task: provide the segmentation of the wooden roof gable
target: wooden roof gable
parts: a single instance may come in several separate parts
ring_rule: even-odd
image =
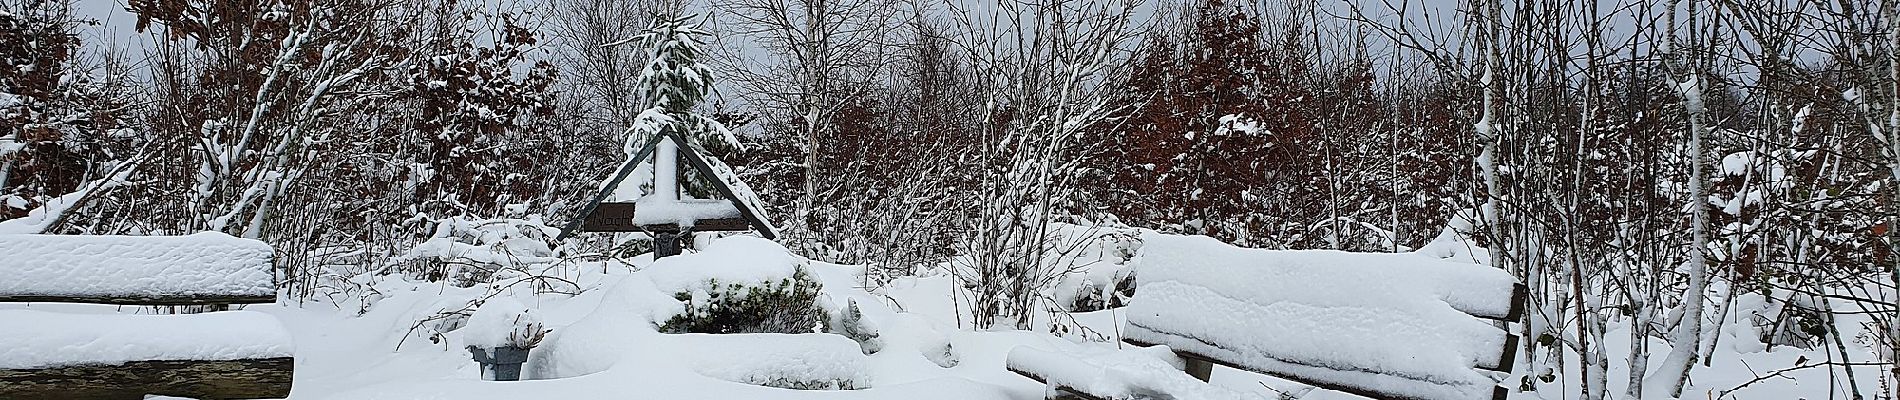
[[[695,231],[731,231],[754,230],[767,239],[777,239],[777,228],[769,223],[755,193],[744,183],[730,167],[717,159],[704,156],[704,150],[693,144],[674,130],[668,129],[653,137],[638,152],[619,167],[612,179],[602,186],[593,199],[583,207],[582,212],[563,229],[560,238],[567,238],[578,232],[641,232],[680,231],[680,227],[669,224],[641,226],[632,224],[634,202],[604,202],[644,160],[654,156],[661,140],[671,140],[678,145],[681,157],[702,176],[709,177],[715,192],[734,205],[741,215],[739,220],[704,220],[689,229]]]

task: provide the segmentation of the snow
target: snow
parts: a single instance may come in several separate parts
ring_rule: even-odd
[[[0,136],[0,157],[4,157],[24,149],[26,145],[24,142],[16,140],[11,134],[6,136]]]
[[[256,312],[238,311],[177,315],[78,314],[15,309],[0,310],[0,338],[0,369],[33,369],[86,364],[115,364],[144,360],[226,360],[289,357],[292,353],[291,337],[272,315]]]
[[[347,275],[324,286],[356,286],[364,295],[319,296],[300,304],[253,305],[242,312],[273,316],[294,335],[298,368],[292,400],[449,398],[475,400],[554,398],[617,398],[632,395],[685,399],[1030,399],[1043,397],[1045,385],[1007,371],[1009,366],[1038,370],[1059,380],[1102,390],[1158,391],[1184,398],[1219,398],[1220,392],[1239,393],[1240,398],[1279,398],[1276,392],[1301,393],[1311,389],[1282,379],[1216,366],[1211,383],[1196,382],[1174,369],[1177,361],[1162,348],[1116,347],[1132,309],[1038,316],[1037,327],[1047,328],[1059,317],[1074,323],[1066,333],[976,330],[958,325],[969,313],[968,292],[941,268],[928,266],[881,287],[863,288],[865,268],[805,260],[766,240],[742,236],[714,240],[700,252],[653,261],[645,257],[605,262],[565,262],[497,276],[497,282],[465,288],[390,274]],[[879,334],[882,350],[866,356],[851,339],[828,333],[716,335],[658,333],[655,323],[684,309],[672,290],[695,287],[704,278],[761,281],[794,274],[799,268],[823,284],[820,304],[832,310],[854,302]],[[1805,368],[1769,375],[1806,362],[1840,361],[1822,348],[1762,347],[1756,315],[1774,318],[1756,293],[1737,293],[1731,320],[1712,332],[1722,335],[1715,349],[1713,367],[1697,368],[1684,397],[1734,399],[1820,398],[1841,391],[1840,368]],[[538,317],[550,334],[532,353],[521,382],[485,382],[465,348],[486,333],[477,317],[434,319],[447,313],[502,309],[496,301],[514,301]],[[1278,252],[1219,247],[1190,238],[1132,231],[1143,240],[1112,238],[1072,257],[1090,280],[1129,267],[1113,261],[1136,249],[1139,256],[1128,262],[1147,271],[1169,247],[1203,253],[1208,257],[1249,259]],[[0,303],[0,321],[39,321],[21,312],[129,313],[112,306],[36,303]],[[1619,352],[1631,344],[1626,324],[1616,321],[1602,344],[1612,352],[1607,392],[1620,395],[1629,372]],[[1568,370],[1552,383],[1529,379],[1541,392],[1511,393],[1510,400],[1557,398],[1578,388],[1576,372]],[[1873,316],[1846,312],[1834,324],[1842,333],[1858,332]],[[16,333],[30,326],[0,324],[0,348],[14,345],[13,337],[32,337],[39,344],[51,339]],[[1427,254],[1400,254],[1383,268],[1404,269],[1414,260],[1449,262]],[[1854,361],[1875,359],[1869,343],[1847,340],[1844,346]],[[1360,400],[1359,396],[1314,389],[1300,400]],[[1235,327],[1251,337],[1268,337],[1273,323]],[[149,330],[153,332],[191,331],[211,336],[200,323]],[[574,285],[557,293],[534,289],[554,278]],[[1653,362],[1670,349],[1664,340],[1648,338]],[[791,390],[796,383],[840,383],[831,390]],[[1117,233],[1115,229],[1063,229],[1063,235]],[[1885,390],[1870,378],[1857,381],[1863,394]],[[1855,372],[1869,378],[1883,372],[1879,366],[1859,366]],[[0,349],[0,363],[17,359],[20,349]],[[56,353],[44,344],[17,346],[43,355]],[[1221,315],[1235,321],[1256,320],[1248,314]],[[1145,286],[1156,277],[1152,273],[1137,276]],[[1336,350],[1346,337],[1318,348]],[[1582,365],[1566,351],[1564,365]],[[1759,376],[1770,377],[1740,389],[1736,387]],[[1855,306],[1837,301],[1832,307],[1848,311]],[[1388,385],[1418,386],[1395,378]],[[1156,290],[1144,286],[1136,301]],[[1196,308],[1225,307],[1203,301]],[[1231,274],[1236,278],[1255,278],[1259,274]]]
[[[187,297],[197,295],[230,295],[270,297],[277,294],[273,279],[272,247],[258,240],[240,239],[214,231],[184,236],[81,236],[59,235],[0,235],[0,254],[6,254],[8,262],[0,264],[0,294],[18,296],[169,297]]]
[[[1209,237],[1171,235],[1147,232],[1136,262],[1139,282],[1177,281],[1210,288],[1222,293],[1261,304],[1290,300],[1325,307],[1377,307],[1423,314],[1448,310],[1485,317],[1501,317],[1508,314],[1516,279],[1506,272],[1488,266],[1443,260],[1415,253],[1360,253],[1326,250],[1299,250],[1285,251],[1248,249],[1231,246]]]
[[[522,218],[472,219],[459,216],[437,220],[431,238],[422,242],[396,257],[398,261],[426,258],[477,264],[486,267],[552,263],[559,260],[543,238],[559,236],[559,229],[546,226],[539,215],[530,214]],[[411,221],[425,221],[428,217],[419,215]]]
[[[655,288],[666,293],[691,293],[698,299],[711,289],[709,281],[725,284],[759,285],[791,278],[801,265],[801,261],[780,244],[762,238],[742,235],[718,239],[698,253],[662,258],[639,273],[653,282]]]
[[[654,196],[648,196],[636,202],[634,220],[634,224],[644,225],[674,224],[684,228],[694,226],[697,220],[740,218],[740,212],[731,202],[724,200],[675,199],[665,199]]]
[[[716,178],[728,185],[734,196],[733,200],[739,207],[743,207],[752,215],[756,216],[763,225],[761,234],[770,237],[778,237],[778,228],[770,222],[771,220],[765,212],[764,202],[751,187],[741,180],[733,169],[722,161],[713,157],[702,157]],[[699,154],[710,154],[701,149],[695,147]]]
[[[1424,399],[1487,399],[1496,380],[1472,368],[1499,358],[1507,333],[1471,315],[1506,315],[1514,279],[1502,271],[1479,265],[1449,262],[1414,254],[1377,254],[1330,251],[1274,251],[1235,248],[1210,238],[1154,234],[1144,235],[1142,253],[1136,261],[1138,292],[1130,303],[1124,336],[1141,342],[1162,344],[1321,384],[1344,385]]]
[[[25,217],[4,220],[0,220],[0,235],[17,234],[36,234],[43,233],[71,207],[83,199],[92,191],[126,184],[127,180],[136,169],[117,167],[112,175],[86,184],[76,191],[42,202],[41,206],[29,211]]]
[[[533,347],[543,332],[543,325],[537,314],[517,299],[507,296],[500,296],[488,300],[471,315],[464,327],[464,341],[465,345],[489,349],[504,347]]]
[[[1266,130],[1257,120],[1248,116],[1241,114],[1228,114],[1219,117],[1215,133],[1217,135],[1224,135],[1235,134],[1247,136],[1266,134],[1271,136],[1271,132]]]
[[[688,368],[706,376],[732,382],[779,387],[793,387],[803,389],[841,390],[859,389],[869,384],[868,358],[860,352],[857,343],[843,336],[823,334],[682,334],[663,338],[683,348],[720,349],[697,353],[683,360]]]
[[[1183,362],[1166,345],[1123,350],[1108,346],[1076,345],[1066,346],[1060,351],[1049,351],[1025,346],[1009,351],[1007,362],[1010,369],[1024,371],[1036,375],[1049,384],[1072,389],[1088,394],[1116,399],[1153,398],[1169,398],[1183,400],[1218,399],[1250,399],[1255,397],[1235,390],[1207,384],[1183,373]]]

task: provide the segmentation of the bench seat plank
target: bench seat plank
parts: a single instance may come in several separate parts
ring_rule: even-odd
[[[272,263],[273,249],[263,242],[232,237],[221,233],[208,232],[181,236],[0,235],[0,254],[4,254],[6,261],[0,263],[0,302],[46,302],[51,301],[146,305],[264,303],[275,301],[276,293]]]
[[[1199,400],[1236,400],[1254,398],[1245,393],[1209,384],[1182,372],[1184,362],[1165,346],[1130,349],[1121,349],[1083,345],[1056,351],[1021,346],[1011,349],[1005,362],[1010,371],[1048,385],[1057,392],[1080,398],[1111,400],[1156,399]]]
[[[0,348],[0,370],[29,370],[82,365],[116,365],[139,361],[213,361],[278,358],[292,357],[291,336],[272,315],[249,311],[233,311],[175,315],[77,314],[18,309],[0,310]]]

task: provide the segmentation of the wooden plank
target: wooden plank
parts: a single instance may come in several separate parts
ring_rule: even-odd
[[[581,216],[582,221],[579,230],[590,232],[640,232],[644,231],[640,226],[633,224],[633,217],[635,209],[635,203],[625,202],[617,203],[600,203],[589,213]]]
[[[767,239],[776,239],[776,235],[771,229],[767,229],[762,215],[755,215],[754,210],[739,201],[733,189],[714,171],[709,163],[703,159],[698,150],[676,132],[669,132],[676,142],[681,144],[683,158],[701,174],[707,177],[711,180],[716,191],[735,206],[741,213],[741,217],[763,237]]]
[[[230,295],[205,295],[201,294],[177,295],[160,294],[155,296],[65,296],[43,295],[0,295],[0,303],[48,302],[61,303],[81,303],[147,306],[216,305],[223,304],[264,304],[276,302],[276,296]]]
[[[1047,398],[1053,400],[1112,400],[1107,398],[1098,396],[1081,391],[1071,387],[1049,384],[1046,378],[1033,372],[1010,367],[1009,371],[1047,385],[1053,386],[1052,395]]]
[[[1519,335],[1507,335],[1501,353],[1497,359],[1493,360],[1480,360],[1478,364],[1478,369],[1508,373],[1512,370],[1520,341]]]
[[[1212,372],[1213,364],[1207,360],[1192,358],[1186,358],[1184,371],[1189,375],[1203,382],[1210,382]]]
[[[1190,361],[1198,360],[1235,369],[1257,373],[1310,385],[1323,389],[1341,392],[1376,399],[1413,400],[1407,397],[1401,397],[1362,388],[1311,381],[1303,377],[1282,373],[1252,368],[1237,363],[1206,355],[1178,349],[1173,349],[1176,355]],[[1124,338],[1123,342],[1142,347],[1150,347],[1160,345],[1153,343],[1148,343]],[[1506,391],[1504,387],[1498,387],[1493,392],[1494,398],[1498,393]],[[1325,367],[1313,366],[1320,369]]]
[[[212,361],[139,361],[116,365],[82,365],[30,370],[0,370],[0,398],[20,400],[100,400],[141,399],[147,394],[205,399],[284,398],[291,392],[294,358],[278,358]]]
[[[1529,300],[1528,286],[1524,284],[1520,283],[1515,285],[1513,291],[1511,299],[1511,307],[1507,313],[1508,314],[1496,319],[1507,322],[1516,322],[1522,318]]]
[[[557,240],[565,239],[582,230],[586,230],[584,223],[596,210],[597,206],[603,202],[634,169],[638,166],[639,162],[655,151],[662,136],[657,135],[632,157],[625,161],[617,170],[613,178],[599,189],[597,193],[573,220],[563,228],[561,234],[557,236]]]
[[[633,223],[636,203],[626,202],[599,203],[593,214],[585,216],[581,230],[591,232],[649,232],[658,233],[662,232],[677,233],[681,231],[680,227],[674,224],[638,225]],[[696,232],[731,231],[745,231],[753,229],[747,220],[739,218],[701,219],[690,230]]]

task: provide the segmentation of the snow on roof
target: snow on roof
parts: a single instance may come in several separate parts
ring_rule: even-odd
[[[609,198],[622,200],[636,199],[641,205],[636,207],[635,224],[642,225],[661,224],[692,225],[687,217],[699,219],[743,217],[766,238],[777,238],[779,229],[772,224],[757,193],[741,180],[733,169],[719,159],[709,156],[705,149],[674,133],[652,136],[639,151],[629,147],[630,158],[617,171],[614,177],[604,182],[591,204],[597,204]],[[661,140],[670,140],[680,145],[681,156],[704,175],[708,175],[722,196],[730,195],[731,207],[709,204],[655,204],[647,199],[652,193],[649,187],[653,179],[650,159]],[[582,215],[569,225],[568,231],[577,230],[589,215]],[[639,210],[658,207],[657,212],[643,212]]]
[[[6,254],[6,262],[0,264],[0,296],[55,296],[145,298],[171,298],[203,295],[272,297],[276,294],[272,266],[273,249],[263,242],[211,232],[184,236],[0,235],[0,254]]]
[[[1361,388],[1399,397],[1426,399],[1488,399],[1497,381],[1474,369],[1481,361],[1500,359],[1508,334],[1472,314],[1506,314],[1515,280],[1503,271],[1481,265],[1447,262],[1416,254],[1376,254],[1329,251],[1277,251],[1237,248],[1208,237],[1145,234],[1141,253],[1136,261],[1137,295],[1129,302],[1126,338],[1141,342],[1163,344],[1315,384]]]
[[[121,364],[132,361],[159,360],[228,360],[291,357],[293,349],[290,336],[272,315],[257,312],[238,311],[177,315],[77,314],[14,309],[0,311],[0,339],[0,369],[34,369],[83,364]]]
[[[712,157],[699,157],[706,162],[717,180],[725,184],[733,196],[732,201],[746,214],[754,217],[761,230],[760,234],[768,238],[777,238],[779,229],[771,221],[765,212],[763,202],[752,188],[738,177],[737,173],[729,166],[719,159]],[[700,154],[707,154],[700,149],[694,148]]]

